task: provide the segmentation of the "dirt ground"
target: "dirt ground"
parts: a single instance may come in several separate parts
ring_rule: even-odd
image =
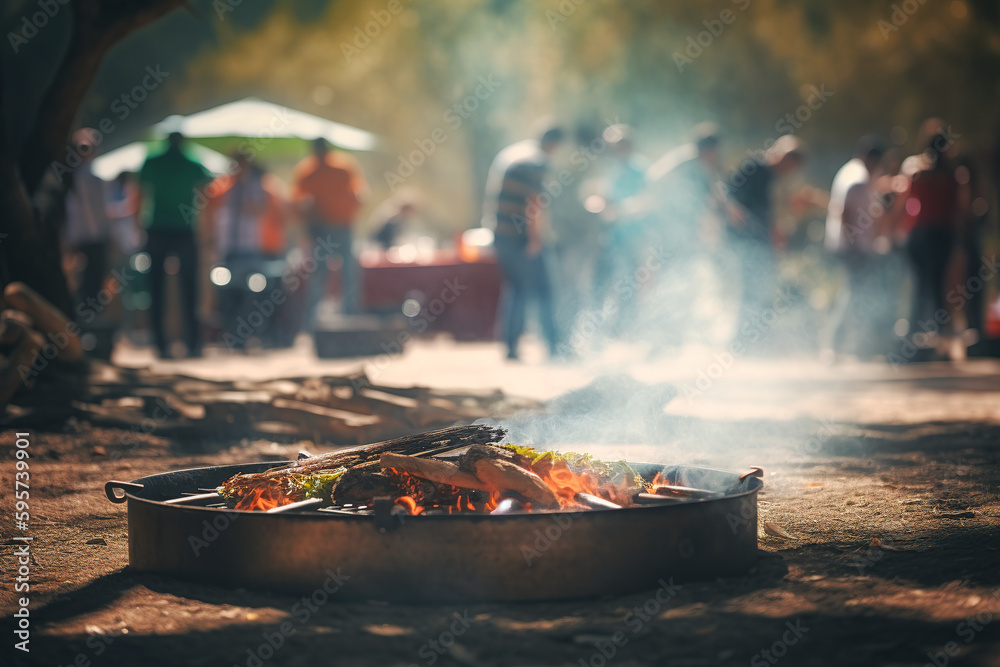
[[[187,467],[294,457],[303,445],[315,451],[321,443],[177,442],[149,434],[134,448],[128,433],[73,423],[31,433],[31,652],[15,651],[9,625],[2,632],[4,665],[328,665],[621,665],[769,665],[1000,666],[1000,363],[929,364],[898,369],[860,364],[827,369],[807,361],[745,360],[700,390],[677,397],[642,436],[586,446],[599,455],[653,461],[705,464],[737,471],[758,464],[767,472],[760,500],[759,564],[739,578],[682,584],[671,599],[639,624],[633,610],[651,601],[653,592],[582,602],[422,606],[331,601],[320,608],[273,652],[259,648],[291,615],[299,596],[228,589],[130,572],[128,566],[126,512],[104,498],[104,482]],[[475,387],[492,381],[506,391],[546,399],[581,385],[593,374],[613,369],[649,382],[670,381],[690,390],[713,361],[710,355],[652,364],[631,357],[592,368],[502,365],[494,347],[468,346],[456,351],[429,344],[381,370],[380,383]],[[4,579],[0,602],[7,623],[16,604],[11,584],[16,566],[12,536],[13,432],[0,435],[4,456],[0,530]],[[289,373],[290,357],[264,356],[253,373]],[[221,360],[180,370],[221,375],[240,369]],[[316,367],[326,374],[358,363]],[[456,613],[466,620],[452,636]]]

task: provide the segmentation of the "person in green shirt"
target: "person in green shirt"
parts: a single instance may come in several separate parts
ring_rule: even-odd
[[[165,283],[164,264],[168,256],[176,256],[180,263],[181,301],[181,313],[188,356],[201,356],[200,326],[197,320],[198,300],[198,252],[196,230],[200,207],[195,199],[199,190],[209,182],[213,176],[201,164],[185,155],[182,149],[184,138],[179,132],[169,134],[166,151],[147,158],[139,174],[142,196],[142,222],[147,235],[146,251],[150,257],[150,291],[151,295],[150,320],[154,342],[162,359],[170,356],[169,347],[165,332],[163,312],[165,307],[164,291]]]

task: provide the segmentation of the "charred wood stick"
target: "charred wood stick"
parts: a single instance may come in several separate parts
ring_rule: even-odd
[[[456,445],[452,444],[439,447],[415,454],[412,456],[423,457],[430,457],[448,453],[467,447],[467,445],[462,444]]]
[[[583,492],[579,492],[575,494],[575,500],[593,509],[601,510],[604,509],[621,509],[622,506],[594,495]]]
[[[407,454],[422,452],[437,447],[454,444],[456,447],[484,443],[502,439],[506,432],[504,429],[485,426],[461,426],[442,429],[372,444],[349,448],[316,456],[293,464],[274,468],[256,475],[263,477],[274,477],[289,473],[302,474],[378,461],[381,455],[388,452]]]
[[[73,322],[63,313],[46,299],[22,282],[12,282],[3,290],[3,299],[9,306],[25,313],[31,318],[35,329],[44,334],[50,334],[57,347],[57,358],[64,361],[77,361],[83,358],[84,352],[78,336],[79,326]]]
[[[286,478],[345,468],[352,470],[375,468],[382,454],[391,453],[412,454],[445,444],[470,445],[480,442],[486,442],[503,437],[505,430],[481,426],[465,426],[448,428],[363,446],[354,447],[310,458],[294,463],[282,465],[260,473],[236,474],[222,485],[231,495],[243,497],[259,486],[280,483]]]
[[[381,468],[390,468],[441,484],[447,484],[455,487],[485,491],[492,491],[491,487],[476,477],[462,470],[456,465],[450,462],[433,459],[389,453],[384,453],[380,459]]]

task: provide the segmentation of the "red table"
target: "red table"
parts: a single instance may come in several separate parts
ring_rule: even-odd
[[[501,274],[493,256],[481,256],[471,261],[463,261],[455,251],[437,251],[430,263],[392,263],[383,255],[362,257],[361,272],[364,308],[369,311],[382,312],[390,311],[399,312],[405,299],[414,298],[422,305],[416,320],[419,329],[421,319],[426,323],[426,330],[448,332],[458,340],[491,340],[495,338],[495,320],[501,289]]]

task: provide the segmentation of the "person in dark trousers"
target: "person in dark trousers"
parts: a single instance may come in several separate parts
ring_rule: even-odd
[[[947,155],[951,140],[943,131],[930,136],[927,147],[922,155],[911,158],[903,165],[913,170],[905,206],[910,231],[905,243],[916,281],[910,319],[910,332],[937,331],[936,321],[949,314],[949,305],[946,301],[946,274],[949,264],[964,235],[959,195],[960,189],[955,169]]]
[[[838,295],[823,351],[823,356],[833,361],[838,353],[852,350],[861,357],[878,352],[877,343],[880,332],[874,329],[879,320],[879,306],[883,305],[880,266],[884,261],[879,252],[879,240],[889,241],[886,210],[873,185],[887,148],[877,136],[864,136],[856,144],[853,158],[839,169],[832,184],[826,224],[826,246],[839,260],[848,278],[847,288]],[[853,336],[853,348],[847,344]]]
[[[539,140],[523,140],[502,150],[493,161],[488,175],[485,200],[486,206],[483,225],[494,230],[494,246],[505,282],[504,293],[500,306],[499,319],[508,359],[518,360],[518,344],[525,326],[527,301],[534,299],[538,303],[541,328],[551,356],[560,356],[559,345],[560,339],[555,321],[553,299],[544,245],[547,210],[542,197],[544,176],[547,170],[549,157],[564,140],[564,131],[556,126],[544,132]]]
[[[161,154],[147,158],[139,173],[142,198],[148,202],[144,208],[143,225],[147,235],[146,250],[150,257],[150,288],[151,296],[150,317],[154,343],[161,358],[169,358],[170,352],[164,326],[164,298],[165,278],[164,265],[167,257],[174,256],[180,261],[181,310],[188,356],[201,356],[201,337],[197,315],[198,305],[198,253],[196,235],[196,226],[199,215],[195,197],[196,191],[210,181],[211,175],[202,165],[186,156],[182,151],[184,136],[175,131],[167,138],[167,149]]]
[[[764,160],[753,169],[744,169],[742,179],[735,175],[729,179],[733,218],[727,228],[728,240],[740,274],[742,294],[738,319],[737,332],[743,332],[771,303],[777,289],[777,268],[772,236],[774,222],[773,191],[777,179],[787,177],[802,167],[806,155],[801,141],[793,135],[785,135],[778,138],[765,154]]]

